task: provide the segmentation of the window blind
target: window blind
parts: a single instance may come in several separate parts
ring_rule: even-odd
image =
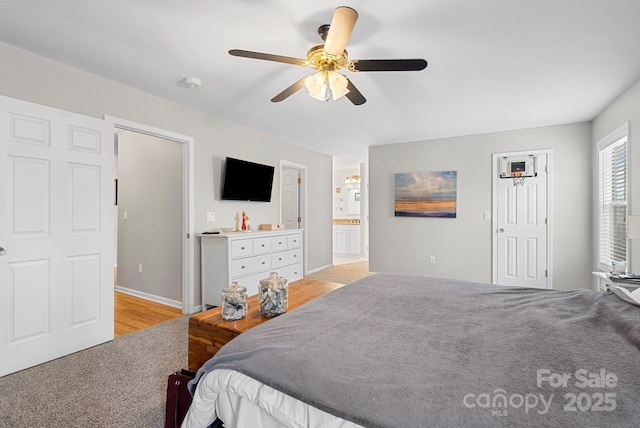
[[[627,152],[627,135],[610,142],[600,145],[599,154],[599,220],[598,225],[599,237],[598,260],[600,267],[606,270],[611,270],[611,261],[627,261],[627,197],[628,193]]]

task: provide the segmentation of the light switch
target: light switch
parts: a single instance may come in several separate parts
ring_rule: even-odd
[[[215,222],[215,212],[207,212],[207,222]]]
[[[124,211],[123,218],[124,220],[128,220],[128,212],[126,211]]]
[[[491,212],[489,211],[484,211],[484,220],[491,220]]]

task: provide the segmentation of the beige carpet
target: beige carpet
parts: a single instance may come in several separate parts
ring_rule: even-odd
[[[88,428],[160,428],[164,426],[167,379],[170,373],[188,366],[188,315],[146,329],[121,336],[112,341],[0,378],[0,428]]]
[[[331,267],[306,276],[304,277],[307,278],[330,282],[345,284],[352,282],[365,277],[369,275],[369,263],[366,261],[344,264]]]

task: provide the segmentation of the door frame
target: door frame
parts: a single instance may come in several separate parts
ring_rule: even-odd
[[[368,162],[360,164],[361,186],[361,215],[360,219],[362,236],[361,237],[361,243],[362,247],[361,251],[361,255],[364,260],[369,260],[369,173]]]
[[[194,141],[193,137],[119,118],[106,115],[103,117],[114,125],[114,138],[117,129],[130,131],[170,140],[183,144],[183,195],[182,274],[182,302],[181,307],[183,314],[190,314],[196,312],[195,299],[194,286],[195,282],[194,241],[194,203],[195,199],[194,192]]]
[[[283,170],[286,166],[291,169],[296,169],[299,171],[301,182],[299,198],[299,214],[301,218],[300,227],[302,229],[303,239],[303,274],[306,274],[307,260],[308,250],[307,252],[306,225],[307,199],[306,197],[307,193],[307,183],[306,179],[307,175],[307,166],[302,164],[280,159],[279,172],[279,190],[280,194],[279,215],[280,221],[282,221],[282,200]]]
[[[546,173],[547,181],[546,195],[547,217],[546,239],[547,289],[553,288],[552,242],[553,208],[552,204],[553,198],[553,165],[552,161],[553,149],[538,149],[522,151],[497,153],[492,154],[492,213],[491,217],[492,221],[492,283],[497,285],[498,267],[498,259],[497,255],[498,251],[497,202],[497,195],[500,170],[499,159],[503,157],[535,155],[546,155],[547,159],[547,169]]]

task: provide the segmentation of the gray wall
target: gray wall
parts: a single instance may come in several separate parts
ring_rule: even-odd
[[[591,288],[592,208],[591,179],[592,152],[591,145],[591,124],[586,122],[566,125],[371,147],[369,151],[370,196],[370,270],[375,272],[404,273],[425,276],[456,278],[491,283],[492,223],[483,219],[483,212],[492,210],[492,153],[544,149],[553,149],[553,189],[551,230],[553,241],[553,287],[558,289]],[[457,219],[395,217],[393,205],[394,197],[394,174],[403,172],[442,171],[457,170]],[[430,255],[436,256],[436,264],[429,264]]]
[[[632,185],[640,179],[640,151],[633,139],[633,127],[640,123],[640,83],[636,82],[593,121],[585,123],[374,147],[370,148],[370,270],[380,272],[399,272],[446,277],[456,277],[487,282],[491,280],[491,223],[482,219],[482,211],[491,211],[491,154],[497,152],[552,148],[553,152],[554,174],[553,224],[554,286],[558,288],[574,288],[589,284],[591,270],[595,263],[593,231],[594,208],[592,190],[595,142],[626,120],[632,120],[631,159]],[[201,231],[214,227],[232,225],[235,213],[246,209],[254,225],[279,221],[279,195],[275,194],[271,204],[222,202],[218,199],[222,160],[226,155],[276,165],[283,159],[307,166],[307,187],[310,204],[307,219],[307,271],[331,265],[332,239],[332,162],[330,157],[284,142],[234,123],[144,93],[82,71],[43,58],[0,42],[0,94],[100,118],[105,114],[195,137],[195,230]],[[458,217],[454,220],[397,218],[393,217],[393,175],[398,172],[424,171],[458,170]],[[632,214],[640,215],[640,188],[632,188]],[[640,270],[639,251],[633,252],[632,270]],[[214,224],[206,222],[206,211],[215,211],[217,220]],[[438,262],[435,266],[425,262],[429,255],[436,255]],[[196,274],[196,302],[199,298],[199,280]],[[197,243],[195,239],[197,273],[199,269]],[[275,183],[280,180],[276,171]]]
[[[117,243],[118,265],[117,286],[169,299],[178,302],[182,302],[182,238],[183,218],[182,214],[183,194],[183,144],[173,141],[128,131],[118,133],[118,238]],[[137,268],[142,264],[142,272]]]
[[[4,43],[0,43],[0,94],[40,104],[99,118],[108,115],[194,137],[195,145],[195,230],[199,232],[216,227],[233,225],[235,213],[246,210],[253,225],[279,222],[280,204],[277,184],[271,203],[239,203],[220,201],[220,180],[222,159],[227,156],[235,157],[276,166],[274,182],[279,183],[278,165],[281,159],[307,166],[307,198],[313,205],[309,207],[306,223],[307,250],[305,267],[307,271],[330,265],[332,261],[332,161],[331,157],[277,139],[215,116],[168,101],[71,67],[44,58]],[[193,239],[196,257],[196,271],[195,298],[199,303],[199,249],[197,240]],[[206,211],[215,211],[216,223],[206,223]]]
[[[626,121],[630,121],[629,150],[629,184],[630,196],[629,215],[640,215],[640,93],[640,78],[634,83],[596,117],[593,123],[594,182],[593,182],[595,199],[597,184],[596,178],[597,170],[597,142]],[[631,249],[629,271],[634,272],[640,272],[640,239],[631,240]],[[597,256],[594,245],[593,264],[595,270],[597,265]],[[596,224],[594,211],[594,227],[593,232],[595,237]]]

